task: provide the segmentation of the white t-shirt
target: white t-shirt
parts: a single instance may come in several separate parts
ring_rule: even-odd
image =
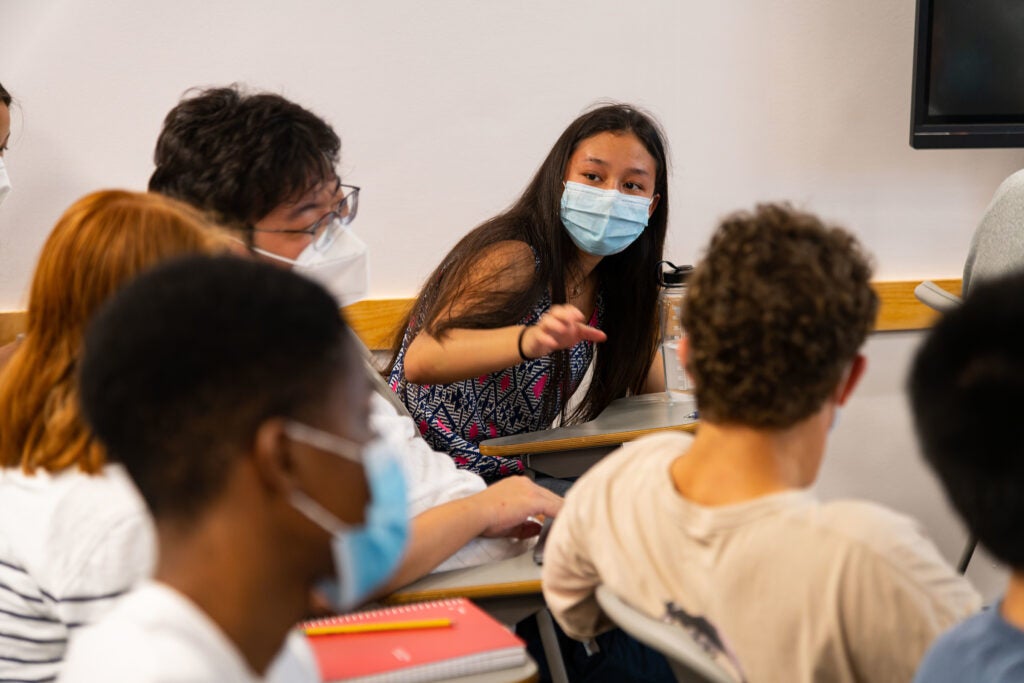
[[[182,594],[161,583],[147,581],[125,597],[99,622],[83,629],[72,640],[59,681],[69,683],[248,683],[262,680],[251,669],[236,647],[210,618]]]
[[[101,475],[92,476],[73,470],[51,475],[42,470],[29,477],[17,469],[0,469],[0,680],[11,678],[36,680],[54,676],[61,663],[70,632],[104,614],[129,587],[152,574],[156,556],[155,530],[144,502],[121,465],[108,465]],[[372,402],[371,425],[392,444],[405,473],[412,517],[436,505],[478,493],[487,487],[479,476],[457,468],[449,456],[432,450],[417,432],[413,422],[375,392]],[[435,571],[471,566],[515,556],[530,546],[515,540],[477,538],[439,566]]]
[[[371,427],[390,444],[398,457],[405,476],[410,507],[409,512],[410,519],[433,507],[481,492],[486,488],[485,480],[470,471],[459,469],[448,454],[432,450],[419,433],[412,419],[402,414],[383,397],[374,392],[371,404]],[[433,571],[439,571],[473,566],[517,556],[531,547],[530,543],[502,538],[481,538],[471,541]]]
[[[94,477],[74,470],[52,475],[42,470],[30,476],[17,469],[0,469],[0,679],[41,680],[55,675],[65,652],[68,636],[105,613],[131,586],[151,573],[155,557],[155,533],[141,497],[122,468],[113,464]]]
[[[740,663],[749,681],[760,683],[907,683],[930,643],[946,628],[980,608],[980,598],[971,586],[946,563],[912,520],[875,504],[852,501],[821,503],[808,491],[791,491],[729,506],[707,507],[691,503],[675,490],[669,470],[673,460],[686,452],[693,437],[667,432],[631,442],[590,470],[570,491],[546,543],[542,584],[548,607],[571,636],[584,639],[611,626],[597,605],[594,592],[601,583],[651,617],[674,621],[707,634],[709,624]]]

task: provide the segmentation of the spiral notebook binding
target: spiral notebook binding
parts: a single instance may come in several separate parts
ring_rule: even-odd
[[[398,616],[415,613],[438,607],[456,608],[464,604],[466,598],[450,598],[448,599],[438,600],[416,603],[328,617],[303,622],[302,627],[316,627],[331,626],[358,623],[371,619],[379,617]]]

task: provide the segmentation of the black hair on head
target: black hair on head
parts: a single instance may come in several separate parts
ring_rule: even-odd
[[[1024,568],[1024,484],[1024,445],[1017,431],[1024,394],[1024,271],[995,280],[974,284],[962,306],[946,314],[933,329],[916,354],[908,385],[916,432],[925,458],[944,484],[949,499],[970,530],[992,554],[1018,571]]]
[[[259,424],[275,415],[313,421],[329,392],[356,367],[347,328],[334,299],[320,285],[282,268],[229,256],[198,256],[175,260],[141,275],[105,304],[88,328],[80,369],[80,394],[86,421],[106,447],[110,460],[124,464],[155,516],[192,520],[221,490],[236,457],[248,447]]]
[[[310,111],[279,95],[268,93],[247,93],[238,85],[189,92],[166,116],[154,153],[155,168],[147,189],[184,201],[209,212],[219,221],[231,227],[245,227],[260,220],[279,205],[296,199],[320,184],[333,180],[341,146],[340,139],[328,123]]]

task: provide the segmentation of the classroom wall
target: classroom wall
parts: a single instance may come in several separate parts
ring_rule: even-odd
[[[0,211],[0,310],[24,308],[28,281],[41,244],[63,208],[86,191],[113,186],[143,189],[150,173],[152,148],[164,114],[190,86],[240,82],[280,92],[328,118],[343,137],[343,176],[364,188],[356,230],[372,248],[371,297],[410,296],[459,235],[513,201],[567,122],[592,103],[610,98],[648,107],[664,124],[674,156],[668,257],[685,262],[695,261],[718,216],[761,200],[788,199],[849,226],[876,255],[879,279],[958,277],[974,226],[1000,180],[1024,164],[1020,150],[914,151],[908,145],[914,1],[904,0],[730,2],[569,0],[435,0],[431,2],[344,0],[175,0],[0,0],[0,79],[19,99],[7,162],[15,190]],[[879,334],[869,344],[871,366],[863,390],[843,414],[822,479],[822,494],[870,496],[922,517],[948,556],[955,556],[963,537],[918,461],[901,391],[907,363],[918,334]],[[983,578],[990,593],[999,580]]]

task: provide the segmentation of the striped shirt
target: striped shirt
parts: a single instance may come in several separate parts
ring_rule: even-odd
[[[71,470],[53,475],[40,471],[30,476],[14,469],[0,469],[0,683],[54,681],[70,638],[81,627],[106,612],[131,585],[151,572],[156,555],[155,532],[142,500],[122,468],[111,465],[98,477]]]

